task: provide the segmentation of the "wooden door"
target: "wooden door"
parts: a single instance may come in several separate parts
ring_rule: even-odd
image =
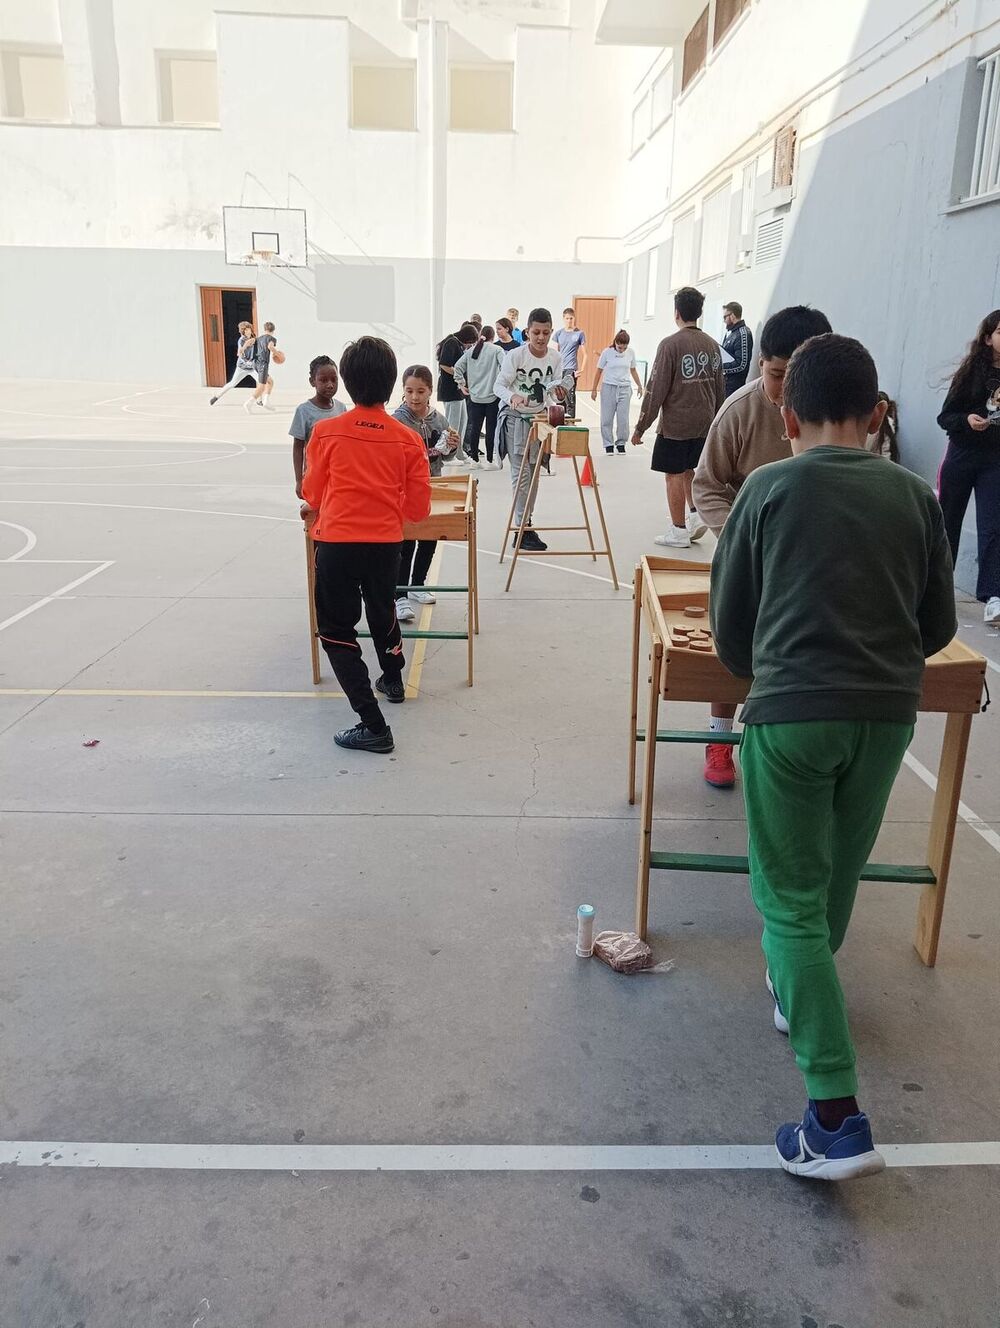
[[[586,335],[587,361],[578,385],[580,390],[589,390],[592,386],[596,371],[597,362],[603,350],[612,344],[614,335],[617,330],[616,319],[616,297],[575,297],[574,302],[577,324]]]
[[[207,386],[223,386],[227,382],[225,348],[223,325],[222,290],[218,288],[201,287],[201,304],[204,360]]]

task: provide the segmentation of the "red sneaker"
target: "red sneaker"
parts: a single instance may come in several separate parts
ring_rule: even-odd
[[[706,759],[704,769],[704,778],[710,785],[720,788],[733,787],[736,781],[736,773],[731,746],[727,744],[711,744],[706,747]]]

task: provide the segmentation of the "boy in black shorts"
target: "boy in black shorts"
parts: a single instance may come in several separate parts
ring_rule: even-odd
[[[660,342],[631,443],[641,446],[643,434],[659,414],[658,431],[650,468],[665,475],[667,502],[672,528],[655,538],[656,545],[685,549],[707,532],[694,509],[692,481],[708,429],[725,398],[720,346],[696,326],[704,307],[704,294],[691,287],[683,287],[675,293],[675,320],[679,330]]]

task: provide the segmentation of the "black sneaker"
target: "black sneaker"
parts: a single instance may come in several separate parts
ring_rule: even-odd
[[[375,734],[362,722],[351,728],[339,731],[334,736],[334,741],[338,746],[352,750],[365,751],[380,754],[389,754],[395,749],[391,730],[388,726],[381,734]]]
[[[533,529],[529,528],[523,532],[520,546],[521,550],[545,552],[548,547]]]
[[[210,405],[215,405],[218,399],[218,397],[217,396],[213,396],[210,400]]]
[[[381,693],[390,703],[403,703],[405,699],[405,689],[399,676],[388,678],[384,675],[375,682],[375,690]]]
[[[626,452],[626,448],[624,444],[618,444],[617,449],[618,453],[623,454]]]
[[[614,447],[606,447],[605,450],[606,455],[610,456],[614,454]]]

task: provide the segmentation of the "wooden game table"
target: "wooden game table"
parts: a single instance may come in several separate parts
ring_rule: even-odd
[[[466,594],[468,608],[467,631],[400,628],[403,639],[446,640],[467,640],[467,677],[470,688],[474,681],[474,638],[479,632],[477,533],[478,480],[473,475],[431,478],[431,511],[423,521],[403,525],[403,540],[446,540],[466,542],[468,558],[467,584],[461,585],[400,586],[396,588],[398,596],[420,588],[436,594]],[[313,684],[320,683],[320,650],[315,605],[315,558],[310,523],[305,523],[305,534]],[[369,638],[370,632],[359,630],[358,637]]]
[[[644,743],[635,931],[646,937],[650,870],[748,873],[746,856],[656,851],[651,848],[657,743],[739,743],[739,734],[657,728],[660,701],[741,703],[749,690],[751,680],[734,678],[724,667],[715,652],[708,621],[710,565],[654,556],[644,557],[635,571],[628,771],[628,801],[635,803],[638,743]],[[972,716],[980,711],[987,662],[956,637],[945,649],[926,661],[919,711],[947,714],[925,865],[868,864],[860,878],[866,881],[921,884],[914,945],[926,966],[935,965]],[[643,625],[650,636],[650,666],[646,729],[638,728],[640,647]]]

